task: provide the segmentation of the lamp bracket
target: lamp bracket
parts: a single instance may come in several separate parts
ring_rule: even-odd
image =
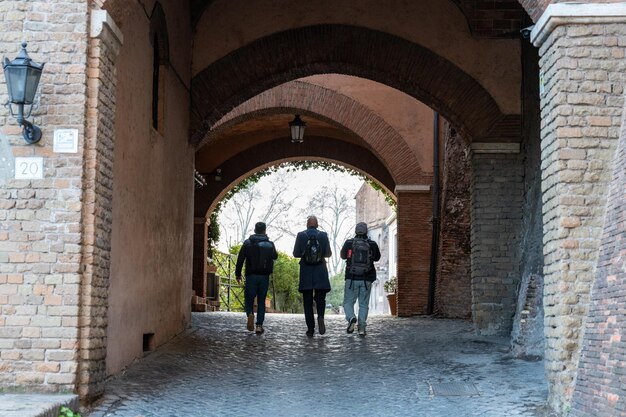
[[[23,132],[22,132],[24,140],[29,144],[33,144],[39,142],[42,136],[42,133],[40,128],[24,119],[21,124],[23,127]]]

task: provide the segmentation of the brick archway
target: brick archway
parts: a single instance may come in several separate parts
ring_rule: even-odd
[[[426,48],[393,35],[360,27],[340,25],[317,25],[282,32],[259,39],[220,59],[199,73],[192,81],[192,96],[191,143],[196,146],[223,116],[242,103],[263,92],[285,82],[315,74],[339,73],[373,80],[405,92],[437,110],[457,127],[464,136],[484,142],[495,141],[518,141],[520,116],[503,114],[495,101],[479,83],[455,65]]]
[[[303,81],[293,81],[270,89],[246,101],[222,117],[212,130],[208,132],[202,143],[205,144],[222,134],[225,130],[242,122],[259,116],[283,113],[297,113],[313,116],[343,129],[349,130],[361,138],[371,147],[373,152],[386,167],[397,183],[421,183],[430,181],[430,176],[423,172],[414,154],[402,136],[381,117],[368,108],[351,98],[329,89]]]
[[[510,18],[511,10],[516,11],[510,4],[519,5],[532,17],[533,21],[537,21],[551,0],[521,0],[514,2],[503,0],[499,0],[491,4],[487,4],[484,10],[480,10],[483,19],[474,18],[474,13],[465,13],[468,23],[475,33],[482,34],[480,25],[481,23],[490,28],[491,32],[503,33],[493,22],[497,20],[500,22],[513,19]],[[202,14],[211,4],[215,0],[193,0],[192,5],[192,27],[195,27]],[[464,12],[468,9],[473,12],[477,2],[469,0],[450,0],[460,6]],[[487,15],[488,18],[483,17]]]
[[[231,189],[243,179],[260,170],[287,161],[309,159],[330,161],[354,169],[375,180],[389,191],[393,192],[396,184],[390,172],[371,151],[361,146],[336,139],[321,137],[308,137],[303,143],[296,146],[284,146],[290,139],[283,137],[251,147],[247,152],[235,156],[223,162],[220,166],[222,170],[222,182],[209,182],[208,186],[195,191],[194,208],[195,217],[204,217],[215,205],[223,195]]]

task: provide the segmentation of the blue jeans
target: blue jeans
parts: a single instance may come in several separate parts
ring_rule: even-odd
[[[256,325],[262,325],[264,321],[265,311],[265,301],[269,285],[269,275],[250,275],[246,276],[245,287],[245,311],[247,316],[253,313],[254,302],[255,296],[257,299],[257,305],[258,303]]]
[[[369,306],[369,302],[372,286],[371,282],[360,280],[346,280],[344,290],[344,300],[343,305],[346,319],[348,322],[355,316],[354,307],[355,302],[358,300],[359,309],[358,314],[358,325],[359,329],[365,329]]]

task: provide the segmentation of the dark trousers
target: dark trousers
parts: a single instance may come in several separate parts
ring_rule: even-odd
[[[311,330],[315,329],[315,322],[313,308],[313,301],[315,301],[317,312],[318,319],[323,318],[325,310],[326,304],[326,294],[328,290],[318,290],[307,290],[301,291],[303,298],[304,311],[306,324],[308,329]]]
[[[257,315],[256,324],[262,325],[264,321],[265,311],[265,300],[267,295],[269,284],[269,275],[251,275],[246,276],[245,289],[245,306],[246,316],[253,313],[254,302],[255,296],[257,299]]]

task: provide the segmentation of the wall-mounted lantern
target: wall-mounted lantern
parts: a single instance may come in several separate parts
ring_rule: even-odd
[[[294,119],[289,123],[291,135],[291,141],[294,143],[303,143],[304,132],[306,127],[306,123],[300,119],[300,115],[296,115]]]
[[[32,61],[26,50],[27,43],[23,42],[21,50],[16,58],[11,62],[5,56],[3,64],[4,72],[8,90],[9,100],[6,105],[9,109],[12,116],[15,117],[19,125],[23,127],[23,136],[26,142],[30,144],[37,143],[41,138],[42,134],[40,128],[27,121],[32,112],[34,99],[42,72],[44,64],[38,64]],[[31,105],[28,114],[24,116],[24,105]],[[14,113],[12,105],[17,105],[17,114]]]

